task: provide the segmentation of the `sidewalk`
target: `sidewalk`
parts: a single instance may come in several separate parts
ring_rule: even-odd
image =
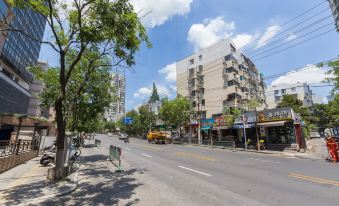
[[[280,156],[284,156],[294,158],[303,158],[307,159],[320,160],[320,159],[324,160],[327,156],[327,154],[313,153],[308,150],[305,152],[304,153],[295,151],[284,151],[264,150],[259,151],[255,150],[249,150],[251,149],[246,150],[243,148],[224,147],[214,146],[213,147],[205,145],[191,144],[185,144],[182,146],[187,146],[202,147],[214,149],[223,149],[230,150],[238,152],[248,152],[266,154],[272,154]]]
[[[33,202],[41,201],[49,198],[62,195],[70,192],[76,189],[77,183],[77,172],[70,176],[70,180],[61,182],[55,183],[46,179],[47,171],[49,167],[44,167],[39,164],[40,156],[39,156],[5,172],[0,175],[0,205],[24,205],[29,204]]]

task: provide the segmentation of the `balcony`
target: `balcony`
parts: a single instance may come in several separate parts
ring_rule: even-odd
[[[237,59],[233,56],[235,55],[230,54],[224,57],[225,62],[226,61],[228,61],[232,60],[237,61]]]

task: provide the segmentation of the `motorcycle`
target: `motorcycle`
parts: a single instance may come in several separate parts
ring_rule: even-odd
[[[250,149],[258,150],[258,146],[257,142],[252,142],[249,138],[247,141],[247,148]],[[264,140],[259,140],[260,150],[264,150],[266,149]]]
[[[44,153],[40,160],[40,164],[43,166],[45,166],[49,165],[49,164],[54,162],[55,158],[55,155],[56,149],[55,145],[52,146],[44,149]]]

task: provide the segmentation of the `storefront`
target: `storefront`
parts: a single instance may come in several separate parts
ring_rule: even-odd
[[[201,128],[201,133],[202,141],[205,141],[210,140],[210,136],[211,136],[212,129],[214,122],[214,118],[210,118],[208,119],[202,119],[201,121],[201,125],[200,130]]]
[[[256,142],[255,122],[256,121],[255,116],[255,112],[245,112],[247,113],[243,113],[245,120],[245,122],[244,123],[240,116],[236,118],[235,119],[234,124],[232,127],[234,131],[235,129],[236,134],[236,138],[234,138],[235,143],[237,147],[244,147],[245,141],[245,133],[246,131],[246,137],[247,139],[251,139],[251,141]],[[245,127],[245,131],[244,130]]]
[[[300,119],[297,114],[295,114],[293,110],[287,106],[283,108],[279,108],[266,110],[258,112],[257,117],[258,122],[257,125],[259,129],[260,133],[260,137],[264,139],[267,145],[294,145],[298,144],[301,148],[304,141],[301,129],[301,123]]]

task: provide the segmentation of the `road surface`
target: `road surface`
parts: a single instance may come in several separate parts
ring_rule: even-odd
[[[44,202],[43,205],[62,203],[68,205],[82,204],[101,205],[209,205],[300,205],[314,206],[339,205],[339,164],[334,164],[319,160],[314,160],[255,153],[237,152],[224,149],[211,149],[207,147],[184,146],[178,145],[159,145],[149,144],[144,140],[130,138],[130,143],[125,143],[116,138],[105,135],[99,135],[95,138],[102,140],[100,149],[88,147],[83,149],[83,167],[80,174],[79,189],[75,192],[67,196]],[[126,172],[119,174],[114,172],[114,165],[107,160],[109,144],[122,147],[123,166]]]

